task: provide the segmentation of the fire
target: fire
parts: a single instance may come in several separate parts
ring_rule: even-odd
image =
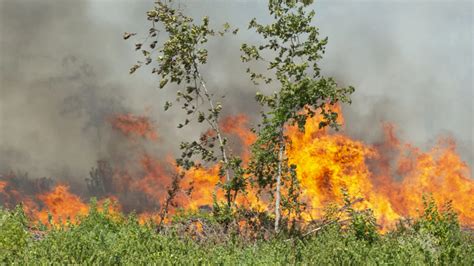
[[[68,186],[64,185],[57,185],[50,191],[36,196],[41,202],[44,207],[40,208],[33,202],[31,198],[24,198],[23,201],[25,212],[38,221],[46,225],[57,225],[69,223],[77,223],[80,217],[85,216],[89,213],[90,210],[89,205],[83,202],[80,197],[70,192]],[[116,219],[119,217],[120,206],[115,196],[100,200],[97,204],[97,209],[102,212],[104,212],[106,206],[108,214],[111,218]],[[108,207],[104,202],[108,201]]]
[[[412,152],[414,158],[410,163],[410,167],[404,168],[400,164],[400,172],[404,172],[404,177],[402,181],[399,185],[400,201],[394,200],[394,204],[401,214],[412,216],[416,215],[416,210],[413,206],[420,206],[422,195],[429,193],[437,203],[446,203],[450,201],[454,210],[458,212],[461,223],[471,226],[474,225],[474,189],[474,183],[469,176],[469,169],[456,153],[454,140],[449,139],[441,139],[436,146],[427,152],[422,152],[408,145],[404,148]],[[412,209],[407,207],[412,205]]]
[[[113,127],[121,131],[125,135],[131,137],[141,137],[150,140],[155,141],[158,139],[158,135],[153,125],[147,116],[139,116],[131,114],[121,114],[114,117],[109,120]]]
[[[350,196],[365,199],[356,207],[361,208],[371,208],[380,225],[385,228],[391,227],[399,218],[417,216],[422,205],[422,195],[431,195],[439,205],[451,201],[453,209],[458,212],[461,223],[468,225],[474,225],[474,182],[469,176],[469,169],[456,153],[454,141],[449,139],[443,139],[433,148],[427,152],[423,152],[410,144],[404,143],[395,136],[394,125],[385,124],[385,141],[380,145],[369,145],[340,134],[329,133],[325,130],[319,129],[319,117],[314,117],[308,121],[304,133],[299,131],[296,127],[289,127],[287,132],[291,145],[287,152],[289,163],[297,165],[297,175],[302,187],[306,199],[310,204],[310,211],[307,215],[312,218],[321,217],[324,206],[332,202],[341,202],[342,198],[341,189],[346,189]]]
[[[224,133],[233,134],[238,136],[244,147],[248,147],[256,141],[256,135],[248,130],[248,126],[249,122],[247,116],[241,114],[241,115],[232,116],[226,117],[220,125]]]
[[[363,199],[353,207],[372,209],[378,223],[384,230],[393,226],[399,218],[417,216],[422,206],[422,197],[430,194],[440,206],[448,202],[459,215],[460,222],[465,225],[474,227],[474,182],[470,175],[470,169],[457,154],[454,140],[447,138],[440,139],[436,145],[428,151],[424,151],[398,138],[395,125],[384,124],[385,138],[381,143],[369,144],[351,138],[343,133],[318,128],[322,117],[316,116],[308,120],[303,133],[295,126],[286,126],[285,133],[289,140],[286,153],[289,163],[297,166],[296,173],[301,186],[303,199],[309,207],[303,217],[308,220],[321,218],[327,205],[335,203],[341,204],[343,199],[343,188],[351,197]],[[158,159],[141,150],[142,154],[134,167],[142,170],[137,172],[119,168],[114,169],[113,188],[104,197],[116,197],[113,201],[140,207],[138,216],[140,222],[152,221],[159,222],[162,217],[160,213],[168,195],[168,191],[179,169],[170,155],[164,160]],[[55,223],[69,219],[74,222],[79,216],[88,214],[89,208],[79,197],[70,192],[67,186],[59,185],[51,189],[43,191],[43,185],[36,195],[23,195],[20,188],[11,185],[10,179],[0,176],[0,199],[8,206],[22,202],[30,215],[44,224],[48,219],[48,212],[52,215]],[[224,200],[223,191],[216,185],[223,181],[219,175],[219,165],[209,165],[191,169],[178,179],[179,187],[174,198],[169,207],[169,215],[176,213],[176,207],[196,211],[212,207],[214,195],[219,200]],[[221,124],[222,131],[240,144],[236,150],[242,157],[245,165],[250,155],[250,146],[257,137],[248,129],[248,120],[244,114],[224,119]],[[120,115],[111,120],[113,126],[126,135],[142,137],[150,141],[156,140],[158,135],[147,117],[128,115]],[[263,197],[249,187],[246,193],[237,197],[236,204],[264,211],[272,211],[273,203]],[[201,138],[211,138],[216,136],[211,132],[205,132]],[[340,108],[338,122],[344,122]],[[169,221],[170,217],[165,217],[165,222]],[[141,196],[146,198],[145,205]],[[120,204],[118,208],[113,209],[117,214]],[[126,169],[129,165],[120,165]]]
[[[220,125],[224,133],[235,135],[240,141],[242,145],[243,149],[241,152],[244,162],[248,161],[250,157],[250,153],[248,148],[254,143],[256,139],[256,135],[248,129],[248,117],[242,114],[240,115],[226,117]]]
[[[0,193],[4,193],[5,191],[6,185],[7,187],[7,182],[5,181],[0,181]]]
[[[360,197],[366,199],[362,207],[368,207],[374,210],[375,215],[380,219],[387,220],[394,220],[399,218],[398,214],[394,212],[388,199],[376,192],[373,185],[370,180],[370,172],[364,160],[368,157],[374,156],[374,151],[366,147],[360,142],[349,139],[341,135],[326,135],[314,136],[311,126],[319,126],[317,125],[308,125],[306,133],[294,132],[290,133],[292,145],[288,151],[289,163],[297,165],[297,175],[304,191],[304,195],[309,202],[312,210],[310,215],[315,218],[321,218],[321,211],[327,204],[335,202],[341,203],[343,198],[342,189],[346,189],[350,196],[359,198]]]
[[[137,180],[133,184],[133,188],[138,191],[140,191],[153,198],[157,201],[163,201],[166,194],[167,187],[171,184],[171,177],[169,173],[165,170],[164,164],[160,161],[155,159],[151,156],[147,154],[144,154],[141,159],[141,165],[145,173],[143,177]]]
[[[213,194],[217,193],[216,186],[220,180],[218,172],[219,172],[219,166],[215,166],[209,169],[201,168],[192,169],[187,173],[185,177],[181,182],[182,189],[186,193],[182,193],[179,202],[188,209],[193,210],[197,210],[201,207],[208,206],[208,207],[212,206],[213,202]],[[223,195],[220,190],[216,196],[220,199],[222,199]]]
[[[149,222],[156,223],[154,224],[159,224],[161,220],[161,218],[160,213],[150,212],[145,212],[138,215],[138,222],[141,224],[145,224]],[[169,222],[169,220],[166,216],[163,222],[165,223]]]
[[[64,222],[69,219],[74,223],[79,216],[85,216],[89,210],[88,205],[83,202],[79,197],[69,192],[69,187],[62,185],[57,185],[52,191],[38,196],[38,198],[45,204],[45,209],[35,212],[34,216],[40,221],[44,224],[48,223],[48,217],[50,213],[54,223],[58,223],[60,221]]]

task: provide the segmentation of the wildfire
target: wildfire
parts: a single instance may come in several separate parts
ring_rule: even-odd
[[[248,161],[250,157],[250,153],[248,148],[254,143],[256,139],[256,135],[248,129],[248,117],[242,114],[240,115],[232,116],[225,118],[221,124],[221,127],[224,133],[235,135],[239,139],[241,143],[243,148],[240,153],[241,153],[244,161]]]
[[[0,181],[0,193],[4,193],[5,191],[5,187],[7,186],[7,182],[3,181]]]
[[[422,206],[422,195],[431,195],[440,206],[450,200],[453,209],[458,212],[461,223],[470,226],[474,226],[474,183],[468,167],[457,154],[454,140],[448,138],[440,139],[432,149],[424,151],[397,138],[394,124],[384,124],[385,138],[383,142],[370,145],[351,138],[342,133],[336,133],[318,127],[321,117],[316,116],[308,120],[303,133],[295,126],[286,127],[285,133],[289,140],[286,151],[289,163],[297,166],[296,173],[302,190],[303,200],[308,204],[308,211],[303,215],[307,220],[320,219],[327,204],[343,202],[343,188],[352,197],[362,199],[354,208],[371,208],[382,228],[390,228],[399,218],[417,216]],[[107,197],[116,196],[116,201],[121,202],[129,192],[138,193],[153,203],[153,209],[145,207],[139,213],[140,222],[153,221],[158,222],[160,218],[159,211],[165,201],[178,169],[170,155],[163,161],[143,152],[137,165],[143,170],[133,176],[124,169],[117,169],[116,173],[128,173],[113,177],[115,191],[110,191]],[[49,212],[55,221],[70,219],[74,221],[77,217],[88,213],[89,207],[80,198],[69,191],[67,186],[59,185],[50,190],[36,196],[42,203],[40,209],[34,202],[34,197],[21,197],[21,193],[9,187],[9,180],[0,178],[0,199],[17,199],[25,204],[38,221],[47,222]],[[179,178],[179,188],[174,199],[170,205],[170,214],[175,213],[175,207],[193,210],[212,207],[214,194],[218,199],[225,199],[222,191],[215,186],[222,181],[218,175],[219,167],[215,165],[190,170],[184,176]],[[223,132],[236,138],[241,145],[237,150],[246,162],[250,157],[249,148],[257,137],[248,128],[248,120],[243,114],[223,120],[221,124]],[[147,117],[128,115],[119,115],[111,121],[114,127],[133,139],[132,135],[143,137],[149,140],[157,140],[157,135]],[[238,197],[236,203],[243,206],[249,206],[263,210],[272,210],[273,202],[262,200],[257,193],[249,188],[247,194]],[[212,132],[206,132],[203,136],[212,137]],[[340,114],[338,122],[343,123],[343,118]]]
[[[121,114],[114,117],[109,120],[113,127],[121,131],[124,135],[129,136],[135,136],[144,138],[150,140],[155,141],[158,139],[158,135],[153,125],[147,116],[138,116],[130,114]]]
[[[461,223],[472,226],[474,222],[474,182],[469,176],[469,169],[456,152],[454,140],[450,139],[442,139],[429,152],[424,152],[408,143],[404,143],[396,137],[393,124],[385,124],[385,141],[379,145],[368,145],[341,134],[332,134],[318,128],[319,118],[315,117],[308,121],[304,134],[294,127],[288,128],[288,135],[291,141],[291,147],[287,153],[290,163],[297,165],[297,175],[307,200],[310,204],[311,210],[308,215],[315,218],[319,217],[324,206],[331,202],[340,202],[342,198],[341,189],[346,189],[351,196],[365,199],[356,207],[361,208],[372,208],[379,224],[386,228],[391,226],[402,217],[413,217],[419,215],[419,210],[422,206],[422,197],[431,195],[440,206],[450,201],[454,210],[458,212]]]
[[[78,216],[83,216],[87,214],[89,209],[87,204],[83,203],[79,197],[69,192],[69,187],[62,185],[57,185],[52,191],[38,196],[39,199],[44,203],[45,207],[43,210],[34,212],[34,216],[40,221],[45,224],[48,223],[48,218],[50,214],[54,224],[60,221],[66,222],[69,218],[70,221],[75,222]]]
[[[311,207],[310,217],[321,218],[322,211],[327,204],[335,202],[341,203],[343,198],[342,189],[346,189],[350,196],[364,199],[360,207],[370,207],[378,219],[394,221],[400,217],[393,209],[388,199],[376,191],[370,179],[370,173],[365,160],[374,156],[376,152],[360,142],[352,140],[342,135],[328,135],[318,129],[319,121],[310,121],[306,127],[306,131],[302,133],[292,127],[290,131],[291,147],[288,151],[289,163],[297,165],[297,175],[303,189],[303,194],[309,202]]]
[[[403,166],[410,160],[405,157],[403,163],[399,165],[399,172],[404,174],[404,178],[398,185],[399,197],[393,197],[393,205],[401,214],[412,216],[416,214],[415,206],[420,206],[422,195],[428,193],[439,203],[446,203],[450,201],[454,210],[458,212],[461,223],[471,226],[474,226],[474,182],[469,176],[470,170],[455,151],[455,144],[453,140],[449,139],[441,139],[436,146],[427,152],[421,152],[416,148],[406,145],[403,150],[410,151],[414,158],[410,163],[409,167]]]

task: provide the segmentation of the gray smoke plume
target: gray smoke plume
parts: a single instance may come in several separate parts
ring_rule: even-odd
[[[458,151],[471,168],[471,177],[474,157],[473,80],[473,29],[473,1],[380,1],[358,1],[353,3],[343,2],[321,4],[327,8],[321,8],[319,23],[322,33],[329,36],[328,52],[324,62],[326,73],[345,83],[354,85],[357,90],[353,98],[353,103],[345,112],[347,119],[347,130],[355,137],[369,141],[380,136],[380,122],[393,122],[397,127],[397,131],[402,138],[423,148],[430,148],[439,136],[452,136],[457,142]]]
[[[153,6],[153,1],[113,1],[1,0],[0,8],[0,171],[16,170],[29,171],[31,175],[82,180],[97,160],[105,157],[120,162],[126,161],[130,150],[137,147],[126,143],[122,137],[111,129],[106,120],[115,113],[147,114],[157,123],[160,140],[156,143],[147,143],[145,148],[157,154],[176,151],[178,140],[198,133],[198,129],[177,130],[176,125],[180,118],[178,109],[164,114],[162,107],[165,100],[172,99],[174,93],[157,90],[157,82],[147,69],[143,69],[133,76],[128,75],[128,69],[140,56],[133,52],[133,42],[121,41],[123,31],[137,32],[143,36],[149,26],[144,13]],[[440,134],[451,134],[457,141],[462,158],[472,167],[473,163],[473,25],[473,4],[469,2],[383,1],[317,1],[314,6],[317,12],[316,23],[321,28],[321,35],[330,37],[327,52],[321,66],[325,75],[333,76],[342,84],[356,87],[353,104],[345,109],[348,133],[369,143],[380,138],[380,121],[388,121],[397,124],[403,138],[422,146],[433,141]],[[256,17],[261,21],[268,21],[266,1],[180,1],[182,7],[196,17],[208,15],[217,26],[227,21],[241,29],[239,35],[224,38],[222,42],[217,41],[212,45],[210,62],[206,71],[207,79],[223,98],[228,114],[245,112],[254,118],[258,117],[258,108],[253,98],[256,87],[249,82],[239,58],[239,47],[242,42],[259,42],[254,33],[246,31],[249,19]]]

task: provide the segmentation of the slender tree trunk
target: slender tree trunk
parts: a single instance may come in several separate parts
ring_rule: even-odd
[[[280,211],[281,191],[281,182],[282,172],[283,154],[284,150],[283,131],[283,127],[280,128],[279,139],[279,144],[280,144],[278,156],[278,171],[276,183],[275,200],[275,232],[279,232],[279,225],[281,217]]]
[[[224,140],[219,125],[218,117],[214,116],[212,121],[208,121],[216,133],[219,143],[219,148],[221,152],[222,158],[225,165],[225,176],[227,184],[231,182],[231,177],[229,169],[229,163],[226,151]],[[197,77],[204,92],[204,94],[211,108],[212,112],[216,111],[216,106],[211,95],[208,90],[205,82],[197,69],[196,62],[195,65]],[[232,203],[231,193],[230,189],[226,189],[226,193],[227,205],[230,207]]]
[[[227,164],[228,166],[228,160],[225,148],[224,140],[223,139],[222,134],[220,131],[217,119],[211,124],[212,129],[213,128],[217,135],[223,160],[226,165],[225,172],[226,178],[226,182],[230,182],[231,176],[230,178],[230,174]],[[214,102],[207,88],[206,84],[200,74],[199,71],[195,71],[197,72],[197,76],[202,87],[207,100],[208,101],[212,111],[216,110]],[[197,69],[197,67],[195,64],[195,68]]]

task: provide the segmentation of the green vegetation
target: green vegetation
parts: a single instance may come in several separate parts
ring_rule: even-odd
[[[319,113],[323,118],[319,125],[320,129],[327,126],[338,129],[337,119],[338,113],[333,110],[335,105],[342,103],[350,103],[350,96],[354,91],[354,87],[340,88],[332,78],[326,78],[321,75],[318,63],[324,53],[328,38],[320,39],[318,28],[312,25],[315,14],[315,10],[309,10],[308,5],[313,1],[290,1],[270,0],[268,6],[269,12],[273,19],[272,23],[267,25],[259,24],[255,18],[249,22],[249,29],[254,29],[265,40],[264,44],[258,45],[242,44],[241,49],[243,53],[241,57],[243,62],[264,62],[268,73],[256,73],[251,68],[247,68],[250,78],[254,83],[258,84],[257,80],[262,80],[267,84],[272,84],[275,79],[278,92],[268,95],[257,91],[256,100],[269,111],[262,113],[262,121],[259,127],[257,140],[252,147],[252,158],[247,171],[260,189],[269,189],[275,192],[271,195],[275,198],[275,222],[274,229],[278,233],[280,220],[284,216],[297,218],[304,207],[299,197],[300,191],[296,174],[297,165],[290,165],[285,154],[286,148],[292,144],[285,134],[285,125],[298,125],[299,130],[303,132],[307,120]]]
[[[227,232],[216,230],[220,226],[215,219],[205,219],[206,215],[212,218],[210,214],[187,214],[158,232],[154,224],[140,225],[134,215],[117,217],[97,210],[92,204],[90,213],[76,225],[66,225],[59,227],[36,226],[33,228],[20,207],[12,211],[0,209],[0,261],[4,263],[34,264],[47,263],[140,264],[150,263],[175,264],[321,264],[343,265],[354,264],[386,264],[393,265],[408,264],[412,265],[435,264],[474,265],[474,236],[471,232],[461,231],[455,215],[448,207],[445,211],[439,211],[431,201],[425,207],[423,214],[413,221],[401,223],[396,229],[381,236],[370,223],[369,215],[362,212],[352,215],[348,224],[338,223],[328,223],[306,236],[302,234],[290,236],[283,233],[269,238],[247,238]],[[196,229],[193,223],[189,223],[192,219],[201,221],[205,226],[201,231]]]

